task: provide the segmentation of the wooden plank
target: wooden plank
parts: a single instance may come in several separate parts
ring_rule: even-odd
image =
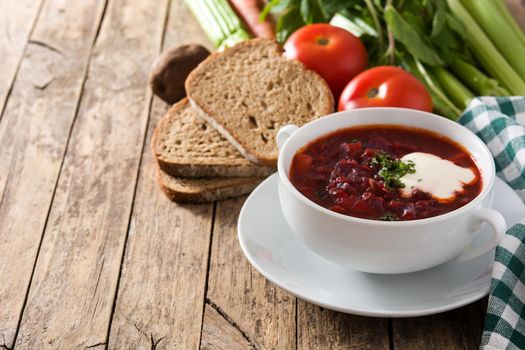
[[[165,1],[133,0],[114,0],[109,3],[93,53],[77,119],[73,128],[46,228],[15,347],[19,349],[74,349],[105,344],[112,310],[136,181],[151,98],[151,94],[146,87],[149,67],[159,50],[167,7]]]
[[[146,165],[141,178],[127,245],[122,277],[119,286],[119,293],[113,318],[109,342],[109,349],[128,349],[149,348],[155,345],[157,349],[198,348],[201,327],[212,212],[213,205],[178,206],[172,203],[158,190],[155,178],[155,170],[153,165]],[[147,163],[153,163],[150,158]]]
[[[218,202],[214,227],[207,296],[220,312],[234,323],[237,328],[243,333],[256,348],[271,349],[292,349],[296,347],[295,318],[295,297],[275,286],[259,274],[249,263],[243,255],[238,244],[236,227],[238,214],[246,197],[220,202]]]
[[[51,0],[44,5],[32,36],[32,42],[28,46],[2,120],[0,124],[0,239],[0,275],[2,279],[0,286],[0,346],[12,347],[45,224],[70,131],[74,118],[87,68],[89,54],[103,13],[104,2],[74,1],[65,6],[64,2]],[[2,60],[11,59],[2,55]],[[17,1],[8,1],[14,5]]]
[[[0,120],[11,88],[14,80],[34,23],[38,15],[42,0],[0,0],[0,54],[2,58],[0,62]]]
[[[203,326],[202,332],[201,349],[210,350],[241,350],[254,348],[236,327],[235,327],[213,307],[207,304],[205,310]]]
[[[109,348],[125,349],[148,348],[155,344],[157,349],[188,348],[197,348],[199,343],[204,301],[204,295],[212,220],[213,204],[206,205],[180,206],[170,202],[159,189],[156,180],[156,167],[149,148],[151,135],[160,118],[167,111],[167,105],[158,99],[154,99],[140,171],[129,233],[116,305],[111,326],[109,341]],[[182,1],[172,1],[164,42],[166,48],[190,41],[207,44],[207,40]]]
[[[460,349],[477,349],[480,343],[483,324],[483,315],[481,311],[480,303],[476,302],[462,308],[448,312],[431,316],[414,318],[398,319],[392,320],[393,337],[395,349],[403,349],[410,350],[419,349],[423,350],[432,349],[445,349],[449,350]]]
[[[370,349],[376,350],[385,349],[389,349],[388,320],[383,318],[362,317],[336,312],[318,307],[302,300],[298,300],[298,308],[297,323],[298,349],[357,349],[361,350]]]

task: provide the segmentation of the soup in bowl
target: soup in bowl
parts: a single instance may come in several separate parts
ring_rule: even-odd
[[[403,126],[383,125],[369,125],[343,129],[318,138],[305,146],[295,154],[290,169],[289,178],[294,186],[305,196],[321,206],[340,213],[361,218],[391,221],[422,219],[443,214],[454,210],[472,201],[481,191],[482,180],[480,172],[473,158],[462,146],[447,138],[427,130]]]
[[[502,215],[491,209],[495,174],[494,162],[488,149],[479,138],[463,126],[439,116],[419,111],[396,108],[370,108],[342,112],[320,118],[301,127],[285,126],[279,132],[277,138],[280,149],[278,164],[280,204],[285,218],[293,232],[318,254],[336,263],[366,272],[383,273],[401,273],[417,271],[438,265],[459,255],[459,259],[467,260],[484,254],[495,247],[505,232],[506,225]],[[480,246],[469,247],[484,221],[492,226],[492,238]]]

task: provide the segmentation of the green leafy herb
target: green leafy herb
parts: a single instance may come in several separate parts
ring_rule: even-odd
[[[397,215],[393,213],[387,212],[378,218],[383,221],[398,221],[399,219]]]
[[[455,121],[473,96],[487,95],[494,96],[514,94],[525,95],[525,65],[521,64],[525,53],[525,35],[521,30],[502,0],[487,1],[467,0],[313,0],[268,0],[261,18],[270,12],[277,17],[276,34],[278,41],[283,42],[297,29],[305,25],[318,22],[328,22],[349,31],[360,38],[367,50],[370,67],[388,64],[402,66],[424,83],[432,98],[434,111]],[[213,0],[199,0],[209,2]]]
[[[279,42],[283,42],[296,30],[306,24],[302,21],[302,17],[300,15],[300,10],[298,6],[291,6],[284,11],[277,21],[276,26],[276,38]]]
[[[425,41],[413,27],[399,14],[393,6],[390,5],[385,8],[385,20],[393,34],[395,39],[402,43],[408,51],[415,57],[431,66],[436,66],[443,65],[443,62],[435,50],[429,45]]]
[[[445,1],[439,0],[435,2],[436,5],[436,9],[432,24],[432,28],[431,37],[435,37],[440,34],[443,29],[445,25],[446,19],[446,12],[447,6]]]
[[[320,199],[323,200],[327,198],[328,198],[328,193],[325,188],[321,189],[320,189],[315,192],[316,196]]]
[[[398,159],[394,159],[384,153],[379,153],[373,157],[371,161],[371,165],[376,165],[381,167],[378,174],[383,180],[387,188],[391,189],[400,188],[404,188],[405,184],[400,181],[400,179],[407,174],[411,174],[415,173],[415,165],[412,161],[408,161],[404,162]]]
[[[452,15],[448,13],[447,12],[446,18],[446,22],[449,28],[455,32],[461,39],[466,40],[467,40],[467,36],[466,32],[465,27],[461,21]]]
[[[300,4],[300,12],[304,22],[306,23],[310,23],[325,22],[329,20],[326,13],[325,13],[324,9],[319,0],[303,0]]]
[[[295,0],[270,0],[263,9],[260,14],[259,19],[261,22],[265,20],[268,14],[272,11],[281,12],[291,6],[296,6],[294,5],[298,2]]]

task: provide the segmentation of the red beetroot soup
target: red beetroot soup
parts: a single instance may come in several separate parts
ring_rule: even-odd
[[[290,172],[290,180],[301,193],[314,202],[333,211],[360,218],[390,221],[423,219],[447,213],[463,206],[473,200],[481,192],[482,180],[479,169],[469,153],[457,143],[443,136],[421,129],[388,125],[371,125],[338,130],[315,140],[298,151],[292,161]],[[460,167],[470,169],[474,177],[473,181],[462,185],[462,191],[455,191],[452,197],[445,199],[437,197],[412,186],[409,195],[403,193],[402,189],[406,191],[401,175],[415,172],[414,163],[400,159],[415,152],[420,152],[437,156]]]

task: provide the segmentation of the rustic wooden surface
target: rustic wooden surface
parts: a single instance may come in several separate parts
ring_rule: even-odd
[[[298,299],[268,282],[244,259],[236,238],[236,219],[245,197],[207,205],[178,205],[168,201],[155,184],[155,168],[148,148],[153,129],[168,106],[152,96],[147,86],[148,69],[161,50],[191,41],[210,45],[181,0],[102,0],[80,1],[50,0],[0,0],[0,180],[0,349],[84,349],[89,348],[136,349],[474,349],[478,347],[486,304],[482,301],[439,315],[407,319],[366,318],[330,311]],[[525,3],[519,0],[506,1],[525,28]]]

